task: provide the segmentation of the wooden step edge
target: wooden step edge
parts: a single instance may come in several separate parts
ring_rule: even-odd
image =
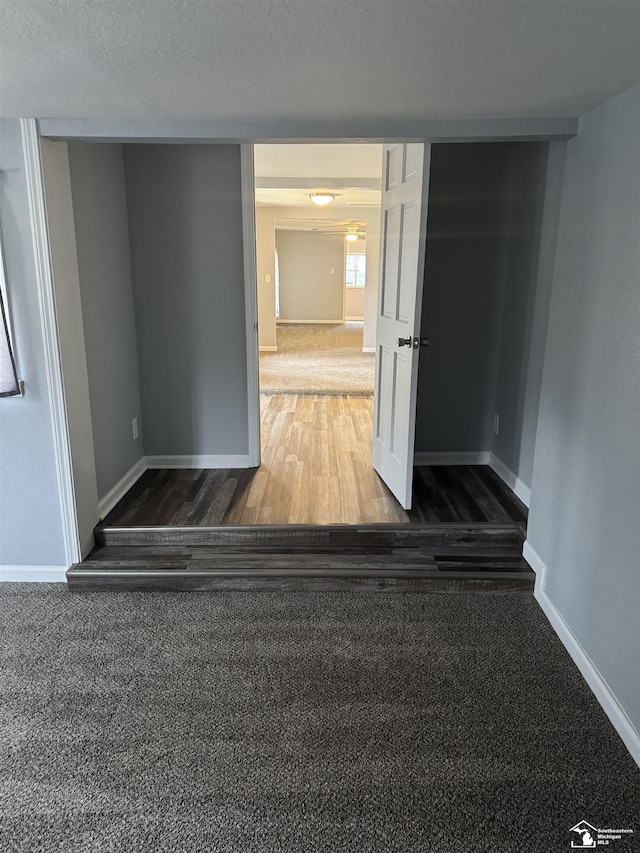
[[[106,567],[127,569],[134,568],[152,570],[160,568],[180,570],[188,567],[197,570],[225,568],[231,569],[271,568],[296,569],[305,567],[327,569],[349,568],[379,570],[394,569],[436,568],[436,560],[415,550],[403,555],[391,554],[379,555],[359,553],[348,555],[342,553],[334,554],[320,554],[308,553],[279,555],[250,552],[243,554],[230,554],[223,552],[215,555],[208,551],[203,555],[170,557],[170,555],[154,557],[142,556],[138,558],[134,555],[109,558],[94,559],[90,557],[77,565],[89,569],[98,569]]]
[[[141,531],[146,532],[161,531],[198,532],[243,533],[247,531],[273,533],[308,532],[322,534],[337,532],[359,532],[368,533],[377,532],[427,530],[454,530],[494,528],[499,529],[519,529],[523,527],[523,522],[513,521],[511,522],[424,522],[352,524],[348,523],[310,524],[217,525],[211,526],[180,525],[114,526],[97,525],[94,531]]]
[[[83,564],[76,564],[67,570],[66,577],[89,577],[130,578],[135,576],[144,577],[172,578],[239,577],[370,577],[422,578],[506,580],[535,577],[532,571],[487,572],[455,571],[441,571],[435,568],[420,569],[362,568],[355,567],[346,568],[311,567],[289,568],[241,568],[231,569],[219,568],[197,569],[156,568],[152,569],[132,568],[106,568],[88,567]]]
[[[287,544],[291,547],[311,546],[354,547],[362,543],[380,546],[394,544],[401,547],[407,543],[430,543],[435,547],[477,547],[483,542],[494,547],[522,545],[526,533],[522,525],[514,523],[510,525],[381,525],[368,528],[345,525],[338,527],[299,527],[295,529],[251,526],[227,528],[161,527],[137,528],[104,528],[95,532],[96,545],[123,544],[137,545],[154,544],[205,544],[265,546],[269,543]]]
[[[521,574],[511,578],[468,577],[457,574],[452,578],[440,573],[427,577],[354,576],[346,577],[308,576],[300,575],[287,577],[280,575],[255,577],[243,576],[222,576],[192,575],[167,577],[159,575],[124,577],[104,573],[93,576],[88,576],[69,574],[67,580],[68,587],[71,591],[84,592],[120,592],[124,591],[161,592],[245,592],[268,591],[281,593],[290,592],[350,592],[443,593],[476,594],[480,593],[519,594],[532,595],[534,587],[533,579]]]
[[[241,556],[245,554],[261,555],[270,558],[276,555],[289,555],[304,553],[299,545],[260,545],[259,549],[255,543],[239,544],[220,544],[198,543],[190,545],[180,544],[147,543],[136,545],[117,543],[96,546],[87,556],[87,560],[108,558],[111,553],[115,559],[126,554],[136,559],[179,556],[197,555],[204,552]],[[398,544],[370,545],[363,543],[351,545],[342,545],[338,548],[330,545],[316,545],[310,553],[327,555],[331,554],[385,556],[411,554],[415,553],[440,559],[466,559],[485,558],[514,559],[522,557],[522,547],[466,545],[461,550],[449,545],[435,545],[426,552],[424,546],[417,544]]]
[[[360,554],[349,556],[342,554],[336,555],[300,554],[296,560],[295,555],[230,555],[226,554],[214,555],[208,554],[202,558],[186,556],[181,558],[159,557],[105,557],[101,559],[88,559],[77,565],[77,570],[94,571],[116,570],[129,571],[137,570],[146,571],[197,571],[220,570],[234,571],[255,570],[295,570],[316,569],[326,571],[348,569],[374,571],[422,571],[426,570],[479,572],[532,571],[522,557],[466,560],[462,558],[444,560],[417,553],[405,555],[385,555],[386,560],[374,555]]]

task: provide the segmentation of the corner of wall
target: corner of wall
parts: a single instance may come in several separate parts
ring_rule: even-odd
[[[546,563],[530,542],[526,539],[523,549],[523,557],[536,574],[534,596],[549,622],[628,750],[634,761],[640,766],[640,735],[618,700],[613,691],[573,632],[566,620],[547,593],[546,588],[548,568]]]

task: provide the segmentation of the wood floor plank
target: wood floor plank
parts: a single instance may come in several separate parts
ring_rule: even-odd
[[[484,513],[489,522],[497,523],[512,520],[509,514],[495,496],[491,490],[487,488],[482,478],[478,476],[476,469],[482,466],[463,466],[455,469],[459,480],[464,483],[464,487],[472,500]]]
[[[508,515],[515,521],[520,521],[526,523],[528,514],[527,508],[513,492],[508,488],[505,485],[495,472],[488,466],[477,466],[476,473],[486,484],[504,508]]]
[[[418,477],[423,479],[429,490],[429,495],[423,505],[423,511],[427,516],[429,521],[457,523],[464,520],[460,516],[457,510],[455,495],[450,495],[448,491],[443,488],[435,473],[435,467],[418,466],[414,471]]]
[[[457,517],[461,521],[488,521],[485,513],[470,496],[464,485],[456,475],[454,466],[434,466],[431,473],[453,508]]]
[[[491,492],[484,487],[482,480],[474,475],[475,469],[482,466],[448,466],[447,470],[455,481],[461,491],[472,506],[478,508],[484,515],[487,521],[491,523],[500,523],[511,520],[509,515],[504,508]]]

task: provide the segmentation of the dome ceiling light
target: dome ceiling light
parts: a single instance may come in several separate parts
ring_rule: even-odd
[[[324,206],[329,204],[336,198],[335,194],[327,192],[314,192],[309,195],[310,200],[314,203],[320,206]]]

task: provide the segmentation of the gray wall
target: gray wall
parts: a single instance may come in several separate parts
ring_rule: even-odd
[[[0,125],[0,206],[10,314],[14,330],[19,377],[25,381],[25,397],[0,398],[0,565],[19,565],[64,566],[65,558],[52,433],[50,402],[47,388],[28,202],[20,129],[18,120],[2,119]]]
[[[248,453],[246,361],[240,166],[239,145],[138,145],[124,146],[130,240],[145,446],[146,455],[243,454]]]
[[[431,340],[430,349],[421,351],[416,428],[416,450],[425,452],[474,451],[489,450],[491,443],[491,421],[494,403],[502,292],[504,284],[504,230],[509,178],[508,163],[497,146],[488,144],[466,145],[432,145],[430,176],[426,258],[421,331]]]
[[[569,142],[540,407],[528,539],[547,567],[546,593],[617,698],[635,727],[640,730],[640,695],[637,682],[640,669],[640,543],[638,531],[640,515],[640,355],[639,332],[640,270],[638,244],[640,225],[640,87],[636,86],[581,118],[580,135]]]
[[[132,436],[132,418],[137,417],[141,429],[141,410],[131,274],[123,154],[122,145],[69,143],[69,157],[79,273],[89,381],[98,496],[102,498],[143,455],[142,435],[135,441]]]
[[[499,416],[499,434],[492,434],[491,451],[527,485],[531,485],[536,428],[544,350],[536,348],[537,357],[532,358],[535,332],[545,338],[552,277],[551,268],[538,278],[549,145],[539,143],[509,145],[507,155],[510,178],[509,212],[505,230],[504,259],[504,275],[500,329],[500,347],[497,365],[494,410]],[[536,303],[544,315],[541,329],[536,329]],[[562,185],[559,181],[556,189],[558,193]]]
[[[431,347],[421,353],[415,450],[425,452],[478,452],[491,450],[513,473],[530,485],[546,319],[551,276],[549,267],[539,265],[549,146],[544,143],[488,143],[484,144],[440,144],[432,145],[422,330],[431,339]],[[494,411],[500,415],[499,436],[492,435]]]
[[[280,230],[276,229],[276,247],[278,252],[280,293],[280,319],[306,321],[342,320],[344,309],[344,287],[345,239],[339,235],[330,236],[312,232]]]
[[[531,230],[529,238],[523,239],[515,233],[509,243],[520,262],[514,265],[512,251],[508,268],[521,276],[520,288],[512,292],[506,288],[500,356],[497,381],[495,410],[500,414],[500,432],[492,437],[492,453],[528,487],[531,486],[542,375],[563,183],[566,152],[566,141],[556,141],[534,151],[527,161],[522,162],[518,172],[526,181],[524,198],[530,202],[523,207],[517,204],[518,194],[514,195],[514,212],[516,221],[524,214]],[[516,156],[527,151],[527,146],[514,146]],[[522,336],[514,335],[514,329],[522,330]]]

